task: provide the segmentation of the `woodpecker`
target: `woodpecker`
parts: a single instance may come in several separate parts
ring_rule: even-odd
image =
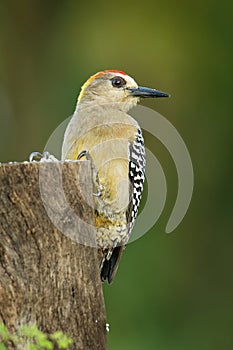
[[[116,70],[106,70],[97,73],[89,78],[82,86],[75,111],[66,129],[62,147],[62,160],[90,160],[92,164],[94,191],[93,196],[95,205],[94,216],[94,222],[96,230],[96,239],[100,260],[100,272],[101,280],[111,283],[115,275],[121,256],[130,236],[138,211],[140,201],[142,194],[145,175],[145,156],[144,141],[141,128],[136,120],[126,113],[139,102],[140,98],[153,97],[151,98],[168,97],[169,95],[158,90],[138,86],[134,79],[122,71]]]

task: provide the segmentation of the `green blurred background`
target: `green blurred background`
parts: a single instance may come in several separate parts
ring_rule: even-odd
[[[180,226],[170,236],[163,233],[174,202],[177,190],[177,179],[174,164],[162,145],[146,135],[146,144],[150,143],[162,165],[168,181],[168,196],[165,209],[160,219],[147,235],[129,245],[124,255],[113,286],[104,286],[108,320],[110,327],[108,338],[108,350],[124,349],[195,350],[233,349],[233,258],[231,189],[232,184],[233,66],[233,2],[209,0],[183,1],[174,0],[160,1],[120,1],[110,4],[106,1],[91,2],[30,0],[10,1],[0,0],[0,161],[26,160],[31,151],[42,150],[53,130],[67,117],[72,114],[81,84],[92,74],[103,69],[121,69],[133,76],[141,85],[158,88],[173,95],[169,100],[143,101],[144,104],[158,111],[173,123],[182,136],[190,152],[194,167],[195,187],[192,202],[187,214]]]

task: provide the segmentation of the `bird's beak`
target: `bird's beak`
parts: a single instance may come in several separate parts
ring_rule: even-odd
[[[143,87],[139,86],[138,88],[131,88],[127,89],[130,91],[130,96],[136,97],[147,98],[156,98],[165,97],[169,97],[170,95],[164,92],[154,89]]]

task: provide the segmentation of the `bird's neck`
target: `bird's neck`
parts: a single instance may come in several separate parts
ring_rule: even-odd
[[[84,111],[88,112],[88,110],[92,110],[96,109],[99,111],[115,110],[117,111],[126,112],[126,113],[131,109],[137,104],[137,99],[133,100],[120,102],[111,101],[106,103],[106,99],[97,98],[95,99],[85,99],[84,97],[80,100],[78,100],[78,102],[76,106],[75,112],[79,112]]]

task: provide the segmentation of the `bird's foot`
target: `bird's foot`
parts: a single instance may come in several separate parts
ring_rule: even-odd
[[[78,155],[77,159],[79,160],[84,157],[87,159],[85,160],[91,160],[92,162],[92,157],[90,155],[89,151],[85,150],[81,151]]]
[[[86,160],[90,160],[93,174],[93,182],[95,190],[96,191],[92,194],[96,197],[101,197],[102,194],[104,190],[104,188],[99,182],[98,173],[96,168],[92,157],[89,152],[90,151],[84,150],[80,152],[77,158],[79,160],[84,157],[85,157]]]
[[[29,156],[29,161],[32,162],[46,162],[59,161],[56,157],[52,155],[48,152],[46,151],[42,153],[35,151],[36,152],[32,152]]]

